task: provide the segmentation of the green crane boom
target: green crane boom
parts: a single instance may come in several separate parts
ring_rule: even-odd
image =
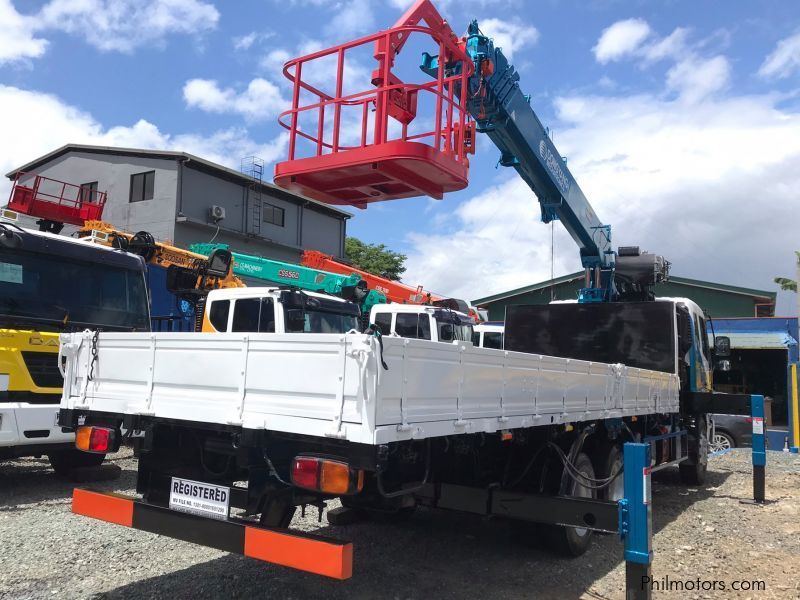
[[[357,274],[343,275],[315,269],[299,265],[236,252],[231,252],[234,260],[233,272],[237,275],[282,285],[289,285],[309,291],[322,292],[341,297],[359,303],[363,316],[368,316],[373,305],[387,303],[387,297],[379,291],[368,289],[366,281]],[[215,249],[229,249],[228,244],[197,243],[190,246],[190,251],[207,256]]]

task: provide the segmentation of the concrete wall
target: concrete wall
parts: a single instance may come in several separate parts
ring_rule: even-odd
[[[209,208],[214,205],[223,206],[227,216],[220,223],[222,229],[221,236],[229,236],[225,241],[237,250],[250,253],[246,246],[256,241],[228,235],[232,233],[250,234],[263,239],[260,245],[262,252],[251,252],[282,260],[301,256],[301,248],[316,249],[338,257],[344,257],[345,222],[343,218],[328,214],[301,200],[300,203],[285,198],[282,193],[264,188],[260,195],[262,206],[269,204],[284,209],[284,226],[263,222],[263,210],[260,226],[255,225],[253,206],[259,196],[246,183],[224,179],[192,167],[191,163],[183,166],[181,178],[182,191],[179,209],[194,225],[208,224],[212,232],[216,229],[208,215]],[[183,240],[183,233],[176,233],[176,241]]]
[[[228,244],[234,250],[243,253],[299,264],[303,250],[272,244],[267,241],[236,232],[228,231],[221,228],[214,242]],[[186,223],[176,223],[175,234],[175,245],[185,248],[194,243],[201,243],[210,242],[217,228],[188,222]]]
[[[301,244],[304,248],[318,250],[336,257],[344,258],[344,243],[346,232],[346,221],[318,212],[307,206],[303,209],[302,234]]]
[[[77,185],[98,181],[98,191],[107,192],[108,196],[103,219],[120,228],[132,231],[148,230],[158,239],[172,239],[174,232],[174,221],[178,171],[176,161],[169,159],[143,158],[75,152],[70,152],[37,169],[37,174]],[[155,170],[154,199],[129,203],[131,174]],[[65,228],[64,233],[69,233],[69,229]]]

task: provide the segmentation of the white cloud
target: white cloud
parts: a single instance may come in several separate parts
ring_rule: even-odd
[[[671,89],[677,91],[684,101],[692,103],[702,100],[712,93],[720,91],[728,85],[730,78],[730,63],[724,56],[716,56],[709,59],[688,58],[678,63],[670,69],[667,75],[667,86]]]
[[[257,39],[258,35],[257,32],[252,32],[242,36],[234,37],[232,41],[234,46],[234,50],[248,50],[253,44]]]
[[[219,18],[219,12],[212,4],[199,0],[50,0],[36,15],[26,18],[31,32],[62,31],[79,37],[102,51],[117,51],[129,53],[141,46],[163,43],[164,38],[170,34],[198,34],[215,28]],[[3,15],[0,7],[0,22],[11,13]],[[9,7],[8,0],[0,0],[5,4]]]
[[[636,51],[651,33],[650,26],[642,19],[631,18],[619,21],[604,29],[593,50],[597,61],[603,64],[620,59]]]
[[[537,42],[539,38],[539,32],[534,26],[525,24],[520,19],[504,20],[494,18],[484,19],[479,21],[479,25],[482,32],[487,36],[493,39],[495,47],[502,48],[503,52],[508,59],[512,60],[514,51],[518,49],[529,47]]]
[[[335,5],[336,13],[330,21],[327,27],[328,34],[340,41],[346,41],[355,34],[372,33],[376,26],[373,10],[373,2],[369,0],[348,0]],[[388,27],[390,23],[384,23],[380,27]]]
[[[645,45],[641,49],[641,54],[648,63],[670,58],[675,59],[685,55],[689,51],[687,41],[689,29],[681,27],[677,27],[670,35]]]
[[[613,227],[614,245],[639,245],[644,249],[664,255],[673,262],[673,274],[776,291],[772,276],[793,272],[797,217],[800,207],[796,183],[796,167],[800,160],[800,113],[779,108],[782,97],[771,95],[707,100],[688,106],[683,102],[648,94],[636,96],[574,96],[557,99],[556,107],[561,123],[557,144],[599,216]],[[453,228],[440,234],[410,233],[406,281],[421,282],[435,291],[472,299],[550,278],[550,229],[540,222],[537,198],[511,169],[503,181],[454,209],[444,221]],[[556,222],[556,276],[581,269],[577,248]],[[758,198],[770,200],[767,211],[763,204]]]
[[[758,72],[761,77],[768,78],[786,78],[795,72],[800,71],[800,32],[793,35],[778,42],[774,50],[766,58],[760,67]]]
[[[43,39],[35,37],[35,18],[19,14],[9,0],[0,0],[0,65],[26,59],[40,57],[46,50],[48,42]]]
[[[220,88],[217,81],[205,79],[193,79],[186,82],[183,89],[184,99],[188,107],[195,108],[214,113],[233,113],[240,114],[252,121],[258,121],[272,118],[287,107],[287,100],[283,97],[279,88],[273,83],[262,78],[255,78],[248,85],[246,89],[239,93],[232,88]]]
[[[235,51],[247,51],[253,46],[271,38],[275,35],[273,31],[258,32],[254,31],[244,35],[232,37],[232,43]]]
[[[206,136],[194,133],[171,133],[160,130],[156,125],[142,119],[131,125],[122,125],[106,128],[91,115],[63,102],[56,96],[0,85],[0,129],[8,139],[14,139],[14,144],[0,144],[0,173],[5,173],[22,164],[67,143],[77,143],[144,148],[182,150],[237,169],[244,154],[260,155],[267,162],[273,162],[284,154],[286,136],[281,135],[266,143],[260,143],[253,140],[244,128],[222,129]],[[2,177],[0,181],[0,198],[7,198],[11,182]]]

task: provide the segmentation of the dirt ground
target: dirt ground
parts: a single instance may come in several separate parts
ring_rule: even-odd
[[[5,598],[308,598],[559,598],[616,599],[624,597],[624,567],[621,542],[613,535],[596,536],[588,553],[577,559],[558,558],[541,549],[525,545],[511,523],[431,510],[420,510],[405,524],[363,523],[336,528],[317,520],[316,509],[296,518],[292,526],[354,541],[354,577],[349,581],[339,582],[70,514],[71,484],[54,476],[45,460],[27,459],[0,464],[0,597]],[[711,458],[708,484],[701,490],[680,485],[676,469],[658,473],[653,480],[654,551],[653,576],[662,589],[671,584],[671,592],[654,591],[654,598],[800,598],[800,456],[769,452],[766,483],[769,503],[760,507],[740,503],[753,494],[749,450],[737,450]],[[92,485],[98,488],[131,494],[135,484],[135,459],[127,453],[112,460],[123,469],[119,480]],[[734,585],[754,588],[746,591],[733,591]]]

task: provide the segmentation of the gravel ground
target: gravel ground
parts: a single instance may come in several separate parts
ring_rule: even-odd
[[[624,572],[619,541],[612,535],[596,536],[590,551],[581,558],[569,560],[551,556],[545,551],[523,545],[511,524],[451,513],[420,509],[410,521],[401,525],[364,523],[337,528],[316,520],[316,509],[294,519],[293,526],[353,540],[355,549],[354,578],[338,582],[70,514],[71,484],[54,476],[45,460],[27,459],[0,464],[0,598],[172,598],[267,597],[282,598],[424,598],[428,597],[487,598],[623,598]],[[768,453],[767,493],[772,502],[761,507],[739,503],[752,495],[750,452],[738,450],[711,459],[708,483],[704,489],[688,489],[679,484],[676,469],[654,475],[654,575],[655,579],[717,581],[726,584],[726,590],[655,593],[656,598],[800,598],[800,457],[779,453]],[[112,460],[123,469],[120,479],[92,485],[108,491],[130,492],[134,489],[136,461],[128,453]],[[764,580],[767,590],[737,594],[729,589],[734,580]]]

